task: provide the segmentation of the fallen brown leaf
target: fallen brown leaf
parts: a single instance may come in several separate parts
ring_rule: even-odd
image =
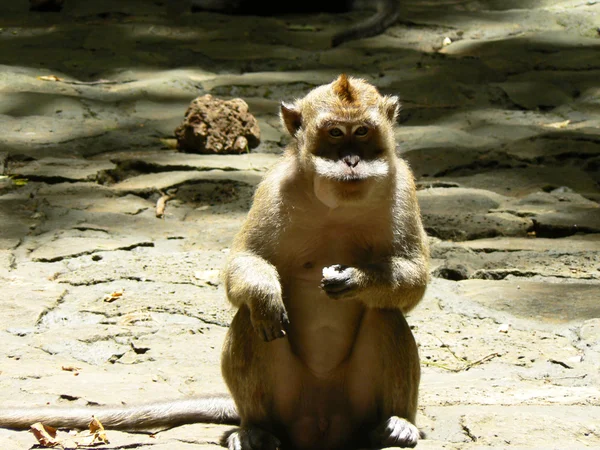
[[[114,293],[108,294],[104,297],[104,301],[107,302],[112,302],[118,299],[123,296],[124,291],[122,288],[121,290],[113,292]]]
[[[53,448],[61,445],[60,441],[56,438],[56,434],[57,430],[55,428],[44,425],[40,422],[37,422],[30,426],[30,430],[40,445],[47,448]]]
[[[566,120],[564,121],[547,124],[543,125],[548,128],[553,128],[560,129],[565,128],[570,124],[570,120]]]
[[[94,416],[92,416],[92,420],[89,425],[89,429],[92,434],[93,432],[94,441],[100,441],[106,444],[109,444],[109,441],[105,433],[105,430],[101,422]]]
[[[42,76],[36,77],[40,80],[45,81],[63,81],[62,79],[54,75],[51,75],[47,76]]]

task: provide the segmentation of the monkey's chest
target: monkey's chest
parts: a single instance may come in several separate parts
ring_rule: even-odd
[[[385,252],[385,245],[372,232],[356,227],[323,227],[312,229],[300,229],[290,231],[288,238],[276,263],[284,284],[289,280],[294,281],[307,281],[305,288],[313,287],[318,288],[323,276],[323,268],[335,265],[342,265],[354,267],[363,265]]]

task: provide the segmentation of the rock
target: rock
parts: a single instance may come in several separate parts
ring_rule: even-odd
[[[460,263],[455,263],[451,261],[446,261],[443,265],[435,269],[432,274],[433,276],[450,280],[458,281],[461,280],[468,279],[470,275],[470,271],[467,267]]]
[[[584,320],[591,317],[598,317],[600,310],[597,300],[597,285],[577,282],[550,283],[546,282],[515,280],[490,281],[478,280],[465,280],[459,282],[462,294],[480,304],[498,311],[506,312],[521,318],[534,319],[539,322],[558,324]]]
[[[254,116],[248,112],[248,104],[240,98],[229,100],[214,99],[209,93],[193,100],[186,111],[184,122],[175,131],[179,149],[196,153],[242,153],[257,146],[260,142],[260,128]]]
[[[101,251],[108,251],[120,249],[129,249],[141,246],[151,246],[155,244],[143,238],[124,236],[96,236],[100,233],[94,233],[94,234],[82,232],[80,236],[65,235],[60,237],[37,248],[31,253],[31,257],[34,261],[49,262],[61,260],[65,258],[69,258]]]
[[[507,201],[506,197],[487,191],[475,189],[455,188],[431,188],[418,191],[418,196],[425,227],[429,234],[438,238],[459,241],[497,236],[526,236],[527,232],[532,226],[532,220],[507,213],[494,211]]]

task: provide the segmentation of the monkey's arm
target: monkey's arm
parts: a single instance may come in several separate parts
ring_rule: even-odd
[[[249,308],[252,323],[256,332],[267,342],[285,336],[285,329],[288,323],[288,319],[282,298],[282,291],[278,273],[275,267],[263,258],[249,251],[238,251],[230,258],[225,271],[225,287],[229,301],[237,308],[245,305]]]
[[[257,188],[253,205],[241,230],[234,241],[231,252],[223,273],[223,279],[228,300],[236,307],[248,307],[254,329],[266,342],[285,336],[288,319],[282,296],[282,289],[278,270],[268,259],[268,255],[273,255],[276,250],[272,247],[278,240],[278,222],[272,218],[280,216],[277,210],[279,203],[272,193],[277,191],[273,186],[272,178],[267,177]]]
[[[321,285],[329,297],[337,299],[350,298],[356,298],[363,302],[366,306],[376,308],[398,308],[405,314],[415,307],[424,294],[428,278],[427,263],[426,258],[420,257],[412,259],[397,256],[383,262],[370,264],[360,267],[351,267],[339,265],[330,266],[323,270],[323,279]]]
[[[415,186],[407,166],[401,162],[398,168],[398,189],[396,193],[394,211],[395,236],[390,254],[379,258],[375,256],[370,260],[358,262],[354,267],[335,265],[324,269],[321,286],[330,298],[357,298],[369,307],[380,308],[397,308],[406,313],[413,309],[423,296],[428,280],[429,251],[427,237],[421,221],[420,210],[417,202]]]

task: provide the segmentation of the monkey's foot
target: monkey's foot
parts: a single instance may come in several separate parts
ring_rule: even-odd
[[[228,450],[279,450],[281,447],[281,442],[274,436],[268,432],[256,427],[243,427],[234,432],[227,438]]]
[[[419,434],[417,427],[405,419],[396,416],[392,416],[371,433],[371,439],[373,443],[377,448],[394,447],[411,448],[417,445]]]

